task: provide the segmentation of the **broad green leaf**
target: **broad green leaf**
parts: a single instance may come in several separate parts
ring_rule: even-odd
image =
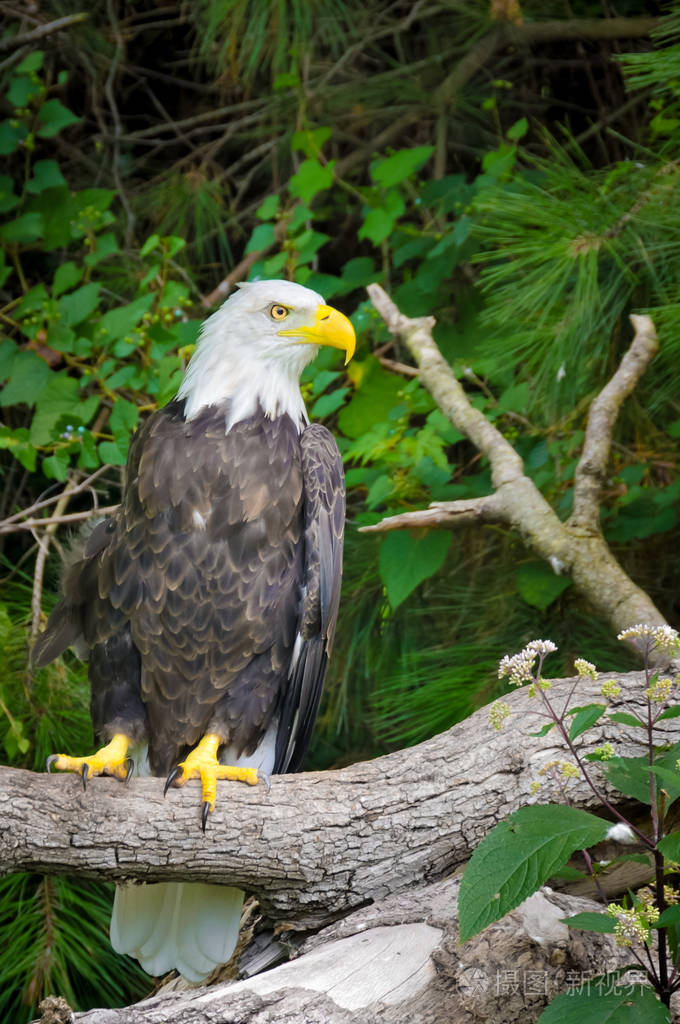
[[[97,237],[95,249],[85,256],[84,261],[88,267],[92,267],[111,255],[118,252],[118,244],[114,233],[105,233]]]
[[[55,479],[61,481],[66,480],[70,463],[69,455],[62,451],[57,451],[54,454],[43,459],[41,465],[42,472],[49,478]]]
[[[607,705],[601,704],[592,704],[582,707],[572,709],[567,713],[574,716],[569,729],[569,737],[572,741],[593,726],[607,709]]]
[[[611,784],[618,790],[624,794],[646,804],[651,804],[649,785],[648,762],[647,757],[635,758],[623,758],[617,757],[602,763],[602,768]]]
[[[333,169],[336,161],[330,161],[324,165],[313,159],[306,159],[300,166],[296,174],[292,176],[289,182],[289,190],[292,196],[300,198],[304,203],[309,203],[320,192],[332,186],[334,176]]]
[[[659,764],[655,764],[650,770],[657,776],[660,785],[668,794],[671,800],[677,799],[680,794],[680,773]]]
[[[551,875],[563,868],[574,850],[585,848],[603,840],[610,826],[608,822],[579,809],[557,805],[536,805],[521,808],[491,831],[473,853],[462,880],[459,895],[460,941],[464,942],[506,914],[539,888]]]
[[[317,156],[323,145],[331,136],[332,132],[330,127],[324,126],[314,129],[304,129],[293,134],[291,142],[291,150],[302,150],[306,156],[311,157]]]
[[[139,252],[140,257],[144,258],[156,248],[160,243],[160,236],[154,233],[146,239]]]
[[[651,926],[657,928],[666,927],[672,925],[680,924],[680,905],[676,904],[668,907],[661,913],[657,921]]]
[[[150,309],[154,300],[154,293],[150,292],[126,305],[107,311],[99,320],[99,329],[106,332],[109,341],[114,341],[129,335],[145,313]]]
[[[7,406],[23,403],[33,405],[50,377],[50,369],[45,361],[31,351],[19,351],[13,361],[8,381],[0,393],[0,405]]]
[[[270,220],[276,215],[279,205],[279,196],[275,194],[266,197],[256,212],[256,216],[261,220]]]
[[[389,533],[383,542],[380,549],[379,562],[380,576],[386,588],[389,601],[393,609],[397,608],[419,584],[439,570],[443,564],[452,539],[451,534],[447,531],[434,530],[415,536],[410,531],[400,530]]]
[[[98,446],[98,450],[101,461],[105,464],[120,465],[122,466],[126,464],[127,456],[127,451],[122,449],[117,442],[113,442],[103,441]]]
[[[658,848],[667,859],[675,862],[680,861],[680,831],[675,831],[661,839],[658,844]]]
[[[604,981],[590,978],[585,980],[581,991],[575,990],[558,995],[537,1020],[537,1024],[669,1024],[669,1013],[650,987],[639,985],[631,986],[622,978],[613,993],[608,991],[612,986]]]
[[[11,177],[7,175],[0,175],[0,213],[6,213],[15,208],[19,202],[19,197],[14,194],[14,183]]]
[[[60,265],[57,269],[54,276],[52,288],[52,297],[57,299],[60,295],[74,287],[82,278],[84,271],[83,267],[77,265],[74,261],[69,261]]]
[[[615,929],[616,923],[615,919],[610,915],[605,913],[591,912],[582,912],[561,920],[570,927],[581,930],[603,933],[613,933]]]
[[[668,708],[661,713],[658,720],[665,720],[680,717],[680,705],[675,705]]]
[[[517,121],[507,130],[506,134],[509,139],[513,141],[517,141],[523,137],[527,132],[529,127],[527,118],[524,117]]]
[[[79,122],[80,118],[77,117],[57,99],[46,100],[41,108],[38,116],[39,126],[37,133],[40,137],[49,138],[55,136],[65,127]]]
[[[645,723],[641,722],[632,714],[625,712],[609,712],[608,717],[611,720],[621,724],[633,727],[646,729]]]
[[[366,238],[376,245],[380,245],[391,233],[394,227],[394,219],[389,213],[382,209],[378,208],[369,211],[366,216],[358,232],[359,239]]]
[[[122,398],[118,398],[113,407],[109,421],[109,425],[117,443],[121,442],[126,445],[129,441],[129,436],[135,429],[139,420],[139,411],[137,406],[131,402]]]
[[[74,327],[87,319],[96,308],[99,300],[99,283],[91,282],[64,296],[59,300],[58,307],[64,323],[68,326]]]
[[[27,132],[25,126],[21,123],[12,124],[9,119],[0,121],[0,155],[8,155],[16,151],[22,141],[26,138]]]
[[[564,576],[557,576],[545,562],[533,562],[520,566],[515,576],[518,593],[527,604],[544,611],[559,597],[561,593],[571,585],[571,579]]]
[[[30,211],[0,227],[0,239],[7,244],[18,243],[27,243],[32,242],[41,237],[43,230],[43,219],[40,213]]]
[[[42,68],[44,57],[44,51],[37,50],[32,52],[22,59],[15,69],[15,73],[20,74],[32,74]]]
[[[34,164],[33,171],[33,177],[26,185],[26,190],[31,193],[36,194],[48,189],[66,186],[66,182],[56,161],[54,160],[39,160]]]
[[[316,419],[322,419],[333,414],[344,404],[346,398],[349,393],[349,388],[339,388],[327,394],[323,395],[313,404],[311,411],[312,416]]]
[[[275,238],[275,228],[273,224],[269,223],[265,223],[256,226],[245,249],[245,253],[258,252],[267,250],[274,244]]]
[[[408,178],[423,166],[434,152],[434,146],[422,146],[413,148],[400,150],[388,157],[374,161],[370,166],[370,173],[373,180],[377,185],[383,188],[391,188]]]
[[[368,434],[377,422],[387,420],[391,411],[403,401],[402,396],[404,382],[393,374],[388,373],[372,355],[362,362],[355,361],[351,364],[355,380],[359,377],[357,390],[349,402],[343,407],[338,420],[339,429],[349,438],[358,438]]]

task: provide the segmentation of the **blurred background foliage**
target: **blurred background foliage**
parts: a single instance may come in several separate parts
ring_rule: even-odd
[[[568,513],[587,409],[630,343],[629,312],[651,312],[659,330],[662,350],[619,418],[602,511],[602,527],[615,555],[673,625],[678,626],[678,514],[680,207],[677,201],[680,110],[680,7],[650,2],[427,0],[166,0],[16,3],[0,0],[3,24],[0,40],[0,338],[1,424],[0,757],[9,764],[39,769],[57,748],[85,754],[92,746],[85,672],[71,656],[33,675],[26,652],[58,589],[59,556],[79,518],[117,502],[129,439],[140,417],[172,398],[203,317],[225,296],[214,289],[224,278],[287,277],[311,286],[353,316],[360,345],[346,370],[325,350],[303,377],[310,413],[333,429],[347,464],[348,518],[342,620],[309,766],[340,765],[425,739],[459,720],[500,692],[495,669],[501,656],[542,635],[560,644],[551,671],[567,674],[582,655],[607,670],[634,664],[572,587],[503,529],[361,535],[356,527],[431,501],[479,496],[490,491],[488,465],[437,409],[364,297],[366,283],[380,281],[408,316],[436,315],[435,337],[476,404],[515,445],[535,483],[564,519]],[[0,1016],[23,1024],[43,994],[57,991],[80,1008],[127,1002],[149,991],[150,980],[107,946],[110,892],[92,883],[21,875],[0,882]]]

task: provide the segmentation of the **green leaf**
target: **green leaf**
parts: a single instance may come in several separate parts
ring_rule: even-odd
[[[51,188],[63,187],[67,184],[60,170],[59,166],[55,160],[39,160],[34,164],[33,171],[33,177],[26,185],[26,190],[31,193],[36,194]]]
[[[331,415],[339,409],[344,403],[346,398],[349,393],[349,388],[339,388],[327,394],[321,396],[313,405],[311,411],[312,416],[316,419],[322,419]]]
[[[150,309],[154,300],[154,293],[150,292],[128,304],[106,312],[99,320],[99,329],[106,332],[110,340],[114,341],[129,335],[145,313]]]
[[[100,283],[91,282],[64,296],[59,300],[58,309],[61,314],[63,323],[71,327],[76,326],[89,317],[96,308],[99,300]]]
[[[20,123],[11,124],[10,120],[4,120],[0,122],[0,155],[9,155],[17,150],[20,144],[27,137],[27,131],[24,125]]]
[[[313,159],[306,159],[300,166],[296,174],[292,176],[289,182],[289,191],[292,196],[300,198],[304,203],[309,203],[320,192],[332,186],[334,176],[333,169],[336,161],[330,161],[324,165]]]
[[[621,724],[633,727],[646,729],[647,728],[645,723],[641,722],[633,715],[626,712],[609,712],[608,717],[611,720]]]
[[[419,584],[439,570],[444,562],[452,537],[448,531],[435,530],[416,536],[409,531],[400,530],[389,533],[381,545],[379,559],[380,576],[386,588],[389,601],[393,609],[397,608]]]
[[[18,243],[30,243],[41,237],[43,230],[43,219],[41,214],[36,212],[29,212],[0,227],[0,239],[7,244]]]
[[[517,141],[523,137],[527,132],[529,127],[527,118],[523,117],[512,125],[507,131],[506,134],[509,139],[513,141]]]
[[[661,786],[668,794],[671,800],[677,799],[680,794],[680,772],[670,769],[657,763],[649,769],[658,777]]]
[[[562,922],[575,929],[601,933],[613,933],[616,926],[616,920],[610,915],[605,913],[591,912],[581,912],[567,918],[561,919]]]
[[[8,382],[0,394],[0,405],[7,406],[23,403],[33,405],[49,379],[50,373],[49,365],[32,351],[19,351],[14,358]]]
[[[130,435],[136,428],[139,418],[139,409],[134,403],[122,398],[118,398],[113,407],[109,421],[110,427],[117,443],[122,441],[124,445],[128,443]]]
[[[402,403],[403,381],[392,374],[386,372],[375,357],[371,356],[362,362],[353,361],[354,374],[359,376],[359,385],[353,397],[342,409],[338,422],[339,429],[349,438],[359,438],[370,432],[376,423],[388,419],[392,410]]]
[[[649,788],[648,762],[646,757],[634,758],[623,758],[617,757],[601,764],[602,768],[611,784],[622,793],[639,801],[646,804],[651,804]]]
[[[279,197],[277,194],[273,194],[266,197],[256,212],[256,216],[261,220],[271,220],[277,213],[279,206]]]
[[[675,705],[664,710],[659,716],[658,720],[672,719],[675,718],[680,717],[680,705]]]
[[[14,184],[12,178],[7,175],[0,175],[0,213],[6,213],[15,208],[19,202],[19,197],[14,194]]]
[[[370,166],[370,173],[373,180],[377,185],[383,188],[391,188],[408,178],[423,166],[434,152],[434,146],[422,146],[413,148],[400,150],[388,157],[373,162]]]
[[[157,234],[153,234],[147,238],[147,239],[141,248],[139,252],[140,257],[144,258],[156,248],[160,243],[160,236]]]
[[[604,839],[611,824],[580,809],[557,805],[535,805],[521,808],[491,831],[473,853],[462,880],[459,895],[460,941],[464,942],[506,914],[539,888],[548,878],[564,866],[574,850],[590,846]]]
[[[392,233],[394,226],[394,218],[386,211],[380,208],[369,210],[358,232],[359,239],[365,238],[369,239],[373,244],[378,245],[383,241]]]
[[[52,372],[46,385],[42,390],[37,400],[35,413],[30,427],[30,441],[37,446],[46,445],[59,438],[59,421],[68,416],[68,422],[78,426],[82,421],[79,416],[80,396],[78,382],[64,373]]]
[[[680,861],[680,831],[676,831],[660,840],[658,844],[658,848],[663,855],[669,860],[676,861]]]
[[[530,732],[528,735],[532,737],[542,737],[548,734],[556,724],[553,722],[548,722],[541,727],[538,731],[534,732]]]
[[[69,261],[60,265],[57,269],[54,276],[52,288],[52,294],[53,298],[57,298],[63,293],[74,287],[82,278],[84,271],[83,267],[79,266],[74,261]]]
[[[38,71],[42,68],[44,57],[44,51],[36,50],[27,55],[16,67],[15,73],[20,74],[32,74]]]
[[[45,476],[62,482],[66,480],[70,463],[69,455],[62,451],[58,451],[51,456],[44,458],[41,464],[41,469]]]
[[[127,460],[127,452],[122,450],[118,443],[103,441],[98,446],[98,450],[101,461],[105,464],[119,465],[124,466]]]
[[[604,978],[600,983],[595,979],[587,978],[582,987],[585,991],[574,990],[558,995],[537,1020],[537,1024],[669,1024],[669,1012],[661,1003],[651,988],[640,985],[631,986],[623,980],[614,992],[608,991],[611,986]]]
[[[680,904],[676,904],[668,907],[661,913],[657,921],[651,926],[657,928],[666,927],[672,925],[680,924]]]
[[[593,726],[607,709],[607,705],[603,704],[593,704],[582,707],[572,709],[567,713],[574,716],[569,731],[569,737],[572,741]]]
[[[524,601],[531,606],[544,611],[557,599],[561,593],[571,585],[571,579],[563,576],[557,576],[545,562],[533,562],[520,566],[515,577],[518,592]]]
[[[39,137],[49,138],[55,136],[64,128],[79,122],[80,118],[77,117],[57,99],[46,100],[40,110],[38,119],[40,127],[36,130]]]
[[[256,226],[245,249],[246,254],[268,250],[275,243],[275,226],[270,223],[264,223]]]

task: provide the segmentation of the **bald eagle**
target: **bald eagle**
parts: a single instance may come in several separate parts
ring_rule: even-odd
[[[340,454],[331,433],[319,424],[309,424],[299,385],[300,374],[323,344],[344,350],[348,362],[356,344],[351,322],[312,290],[284,280],[244,284],[204,325],[176,398],[145,421],[131,442],[122,502],[115,513],[97,524],[64,574],[62,595],[34,649],[33,662],[42,667],[71,645],[88,660],[93,728],[104,746],[90,757],[52,756],[47,765],[89,776],[106,773],[126,780],[134,770],[167,778],[166,788],[198,776],[202,783],[202,828],[214,807],[218,778],[239,779],[255,785],[263,775],[299,770],[316,717],[338,614],[344,521],[344,478]],[[152,976],[177,968],[188,980],[199,981],[231,956],[237,937],[243,894],[239,889],[203,884],[161,883],[117,888],[111,925],[113,948],[135,956]]]

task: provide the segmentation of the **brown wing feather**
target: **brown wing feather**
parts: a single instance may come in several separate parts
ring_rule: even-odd
[[[336,626],[341,588],[343,540],[345,515],[345,493],[342,460],[333,436],[320,424],[309,425],[300,438],[304,486],[304,527],[305,559],[302,600],[297,630],[297,640],[289,669],[289,684],[281,711],[276,749],[275,771],[280,773],[298,771],[308,747],[317,713]]]

